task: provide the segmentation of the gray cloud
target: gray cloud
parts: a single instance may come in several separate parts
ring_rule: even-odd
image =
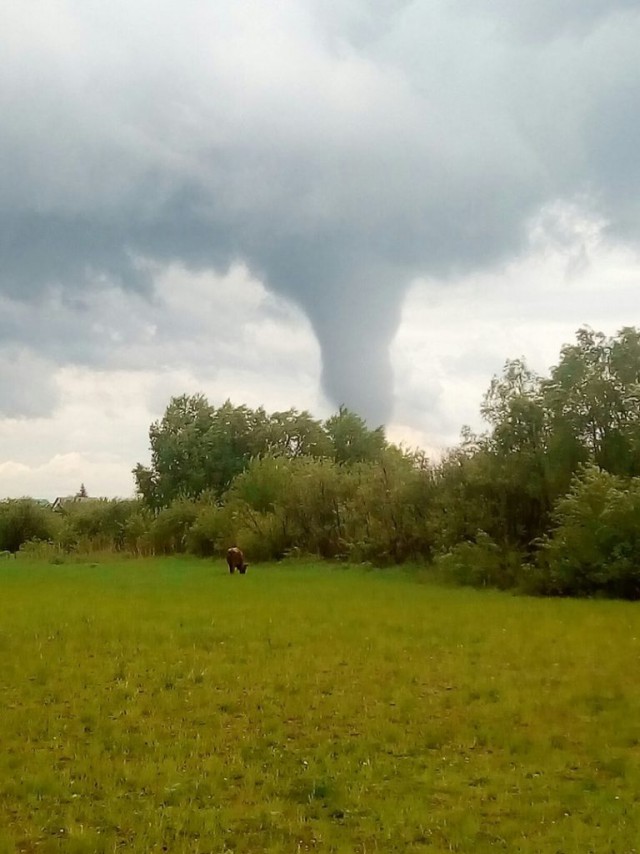
[[[26,348],[14,346],[0,347],[0,417],[19,417],[36,418],[49,414],[56,401],[56,393],[52,380],[54,366],[47,360],[39,357]]]
[[[460,9],[477,14],[482,17],[491,19],[503,27],[509,29],[525,41],[552,40],[565,37],[583,39],[604,19],[614,19],[614,25],[618,23],[615,18],[624,12],[637,12],[637,0],[539,0],[535,2],[513,3],[508,0],[454,0]]]
[[[322,348],[324,388],[336,403],[346,402],[377,423],[389,417],[394,393],[388,353],[407,286],[419,274],[443,280],[511,258],[522,249],[531,216],[557,198],[578,199],[610,222],[611,236],[636,241],[639,222],[640,159],[636,155],[640,109],[639,17],[636,3],[572,2],[405,2],[350,0],[336,9],[314,0],[269,4],[112,2],[107,7],[71,0],[52,6],[39,18],[23,4],[10,0],[8,22],[0,35],[3,62],[0,96],[5,134],[0,142],[0,288],[15,299],[39,299],[48,291],[81,295],[90,289],[114,286],[152,296],[154,284],[148,267],[178,263],[191,270],[225,270],[240,260],[271,289],[296,302],[308,315]]]

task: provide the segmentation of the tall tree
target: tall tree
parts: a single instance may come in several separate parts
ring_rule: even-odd
[[[216,443],[214,424],[215,411],[203,395],[183,396],[172,398],[161,420],[152,424],[149,431],[151,451],[151,466],[147,468],[138,463],[134,471],[138,491],[149,505],[157,508],[167,506],[178,496],[195,497],[207,488],[211,487],[217,461],[212,453]]]
[[[332,442],[334,457],[337,463],[351,463],[378,460],[387,445],[383,426],[370,431],[362,418],[344,406],[340,406],[338,413],[329,418],[325,423],[325,429]]]
[[[506,361],[502,376],[494,377],[480,409],[493,428],[485,443],[486,462],[489,479],[485,486],[486,491],[493,493],[493,503],[499,513],[495,521],[501,524],[500,540],[516,547],[526,547],[544,530],[551,507],[551,500],[546,461],[547,437],[545,412],[541,395],[541,379],[529,370],[522,359]]]
[[[262,441],[265,453],[280,454],[292,458],[304,456],[323,457],[332,457],[332,442],[319,420],[313,419],[309,412],[305,411],[300,412],[295,409],[272,413],[265,426]]]
[[[552,369],[551,377],[542,384],[544,403],[548,416],[552,442],[558,444],[565,459],[571,459],[573,471],[577,462],[590,461],[616,474],[639,474],[640,468],[640,332],[628,327],[621,330],[617,337],[611,338],[586,328],[578,330],[576,344],[563,347],[558,365]]]

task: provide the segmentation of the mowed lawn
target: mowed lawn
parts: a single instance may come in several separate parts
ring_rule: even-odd
[[[24,560],[0,564],[0,852],[158,852],[485,852],[632,852],[640,849],[640,606],[624,602],[548,600],[441,587],[405,570],[372,570],[306,563],[250,566],[247,576],[229,576],[222,562],[173,559],[56,566]]]

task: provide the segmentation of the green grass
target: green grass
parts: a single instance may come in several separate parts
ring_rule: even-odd
[[[450,852],[631,852],[640,850],[640,610],[624,602],[530,599],[419,583],[417,575],[398,570],[376,571],[308,564],[250,566],[248,575],[229,577],[222,563],[169,559],[55,567],[22,560],[0,564],[0,852],[53,852]]]

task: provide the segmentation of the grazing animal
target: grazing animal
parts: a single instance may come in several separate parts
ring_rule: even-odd
[[[248,566],[245,562],[243,553],[238,547],[233,547],[227,550],[227,561],[230,573],[233,574],[236,568],[238,569],[241,574],[245,574]]]

